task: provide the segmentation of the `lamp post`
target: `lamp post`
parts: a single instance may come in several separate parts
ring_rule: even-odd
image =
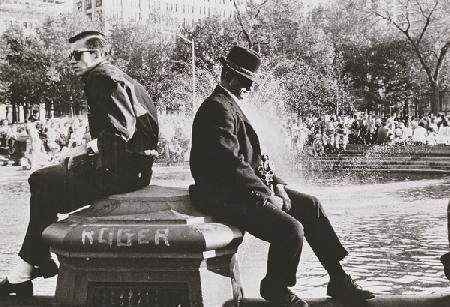
[[[179,34],[176,34],[178,37],[187,42],[191,44],[191,53],[192,63],[191,67],[192,71],[192,108],[194,108],[196,96],[196,80],[195,69],[196,71],[195,62],[195,46],[193,38],[192,40],[191,40]]]

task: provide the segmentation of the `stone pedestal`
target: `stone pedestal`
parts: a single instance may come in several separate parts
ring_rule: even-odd
[[[237,306],[242,294],[236,252],[243,235],[237,228],[214,222],[191,207],[187,189],[150,186],[136,192],[111,196],[94,204],[89,208],[70,215],[67,219],[51,225],[42,234],[60,261],[60,266],[54,303],[61,304],[106,306],[123,306],[194,307]]]

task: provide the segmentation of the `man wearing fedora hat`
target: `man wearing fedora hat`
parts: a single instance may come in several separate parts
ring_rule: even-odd
[[[348,254],[335,233],[317,198],[286,188],[286,183],[273,173],[270,183],[260,178],[258,168],[261,164],[261,151],[258,136],[238,104],[251,89],[256,79],[261,60],[257,52],[234,45],[226,58],[219,59],[223,65],[220,83],[197,111],[193,124],[190,163],[191,173],[196,183],[189,188],[192,203],[199,209],[221,221],[235,225],[263,240],[270,242],[267,264],[267,272],[260,286],[261,296],[279,306],[307,306],[309,305],[288,289],[296,284],[296,273],[305,237],[322,264],[330,276],[327,294],[337,299],[348,301],[366,300],[375,297],[371,292],[361,289],[343,269],[339,262]]]

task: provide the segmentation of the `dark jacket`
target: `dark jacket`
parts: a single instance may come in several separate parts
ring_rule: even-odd
[[[222,87],[217,86],[212,95],[205,100],[196,113],[192,129],[192,147],[190,157],[190,166],[192,175],[196,184],[190,187],[190,196],[194,205],[212,214],[220,215],[225,213],[231,215],[242,215],[246,210],[246,206],[263,201],[271,195],[271,191],[255,173],[256,168],[260,165],[261,157],[260,144],[256,133],[238,105]],[[284,183],[275,176],[274,183]]]
[[[114,66],[108,63],[100,63],[83,77],[89,110],[88,117],[91,137],[98,140],[99,152],[96,159],[96,168],[108,169],[114,172],[119,176],[134,175],[134,173],[143,171],[150,172],[153,159],[144,155],[144,151],[156,149],[159,133],[156,108],[147,92],[139,83]]]

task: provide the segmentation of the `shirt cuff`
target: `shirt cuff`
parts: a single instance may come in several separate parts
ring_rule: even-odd
[[[87,147],[93,149],[91,150],[95,153],[98,153],[99,152],[98,145],[98,139],[95,139],[91,140],[91,141],[87,143]]]

